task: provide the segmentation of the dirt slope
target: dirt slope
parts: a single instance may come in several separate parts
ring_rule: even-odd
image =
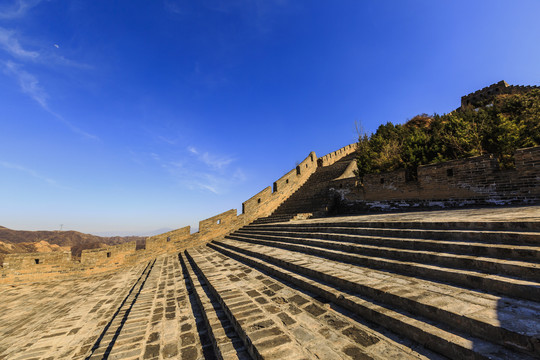
[[[74,256],[80,256],[83,249],[90,249],[120,244],[125,242],[134,241],[143,241],[145,237],[134,236],[120,237],[101,237],[89,234],[86,234],[75,231],[31,231],[13,230],[0,226],[0,263],[1,265],[6,254],[15,253],[40,252],[63,251],[71,251]]]

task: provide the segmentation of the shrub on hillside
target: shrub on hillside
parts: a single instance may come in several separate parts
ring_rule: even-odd
[[[513,154],[516,149],[540,145],[540,90],[535,89],[523,94],[503,95],[496,96],[492,103],[480,108],[465,107],[448,114],[430,116],[426,114],[417,115],[402,125],[389,123],[381,125],[374,134],[363,134],[359,136],[357,161],[358,165],[357,174],[361,180],[365,174],[384,172],[399,169],[405,169],[410,179],[415,179],[417,166],[491,153],[496,155],[502,168],[509,168],[513,166]]]

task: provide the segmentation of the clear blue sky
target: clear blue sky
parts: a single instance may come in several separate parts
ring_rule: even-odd
[[[290,0],[128,0],[0,0],[0,225],[16,229],[72,229],[86,232],[143,233],[157,229],[183,227],[231,208],[241,209],[241,203],[280,177],[313,150],[320,156],[355,141],[355,120],[370,132],[386,121],[401,123],[419,113],[446,113],[458,107],[461,96],[503,79],[512,84],[540,84],[540,2],[536,0],[499,1],[368,0],[310,1]]]

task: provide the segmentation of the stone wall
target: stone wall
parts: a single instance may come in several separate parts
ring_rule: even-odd
[[[3,266],[8,270],[14,270],[26,268],[31,269],[39,269],[51,266],[58,265],[67,264],[71,262],[71,252],[48,252],[46,253],[35,253],[13,254],[6,255]]]
[[[147,238],[145,244],[145,249],[149,252],[157,254],[160,253],[165,253],[171,250],[181,246],[190,236],[190,225],[185,227]]]
[[[356,144],[350,144],[319,159],[313,151],[293,169],[275,181],[272,186],[267,187],[249,199],[242,203],[242,212],[238,215],[236,209],[232,209],[199,222],[199,231],[190,235],[189,225],[166,233],[147,238],[144,247],[139,247],[133,242],[97,249],[83,250],[80,261],[71,258],[71,253],[10,254],[6,257],[4,266],[1,270],[0,283],[21,280],[35,281],[55,272],[55,276],[69,276],[100,271],[113,271],[122,265],[135,263],[151,259],[161,254],[178,252],[192,246],[196,246],[226,235],[250,223],[260,217],[269,216],[278,206],[295,192],[315,171],[318,166],[328,166],[356,150]],[[41,263],[39,267],[35,265],[36,259]]]
[[[106,264],[112,264],[117,265],[125,262],[126,256],[135,251],[136,249],[136,242],[128,242],[122,244],[96,249],[83,250],[81,254],[81,260],[80,262],[83,267],[93,267],[102,266]]]
[[[482,89],[466,95],[461,98],[461,107],[470,106],[478,107],[483,106],[491,102],[495,96],[503,94],[514,94],[523,93],[539,87],[537,86],[522,86],[510,85],[504,81],[499,82],[491,85]]]
[[[523,204],[540,202],[540,147],[518,149],[514,155],[515,169],[500,169],[496,157],[491,154],[418,167],[418,181],[407,181],[404,170],[364,176],[363,186],[360,186],[354,177],[344,178],[334,181],[333,188],[342,212],[354,210],[395,209],[404,209],[412,207],[440,207],[474,205]]]

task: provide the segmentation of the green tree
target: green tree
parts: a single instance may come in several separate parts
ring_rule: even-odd
[[[365,133],[359,136],[358,175],[362,180],[366,174],[390,171],[403,167],[413,179],[419,165],[434,163],[489,153],[497,154],[501,168],[513,167],[513,154],[517,148],[540,146],[540,89],[534,89],[521,94],[500,95],[486,101],[483,107],[476,109],[469,107],[461,108],[449,114],[431,116],[424,114],[418,115],[409,120],[403,125],[395,125],[389,122],[378,127],[377,131],[369,136]]]

